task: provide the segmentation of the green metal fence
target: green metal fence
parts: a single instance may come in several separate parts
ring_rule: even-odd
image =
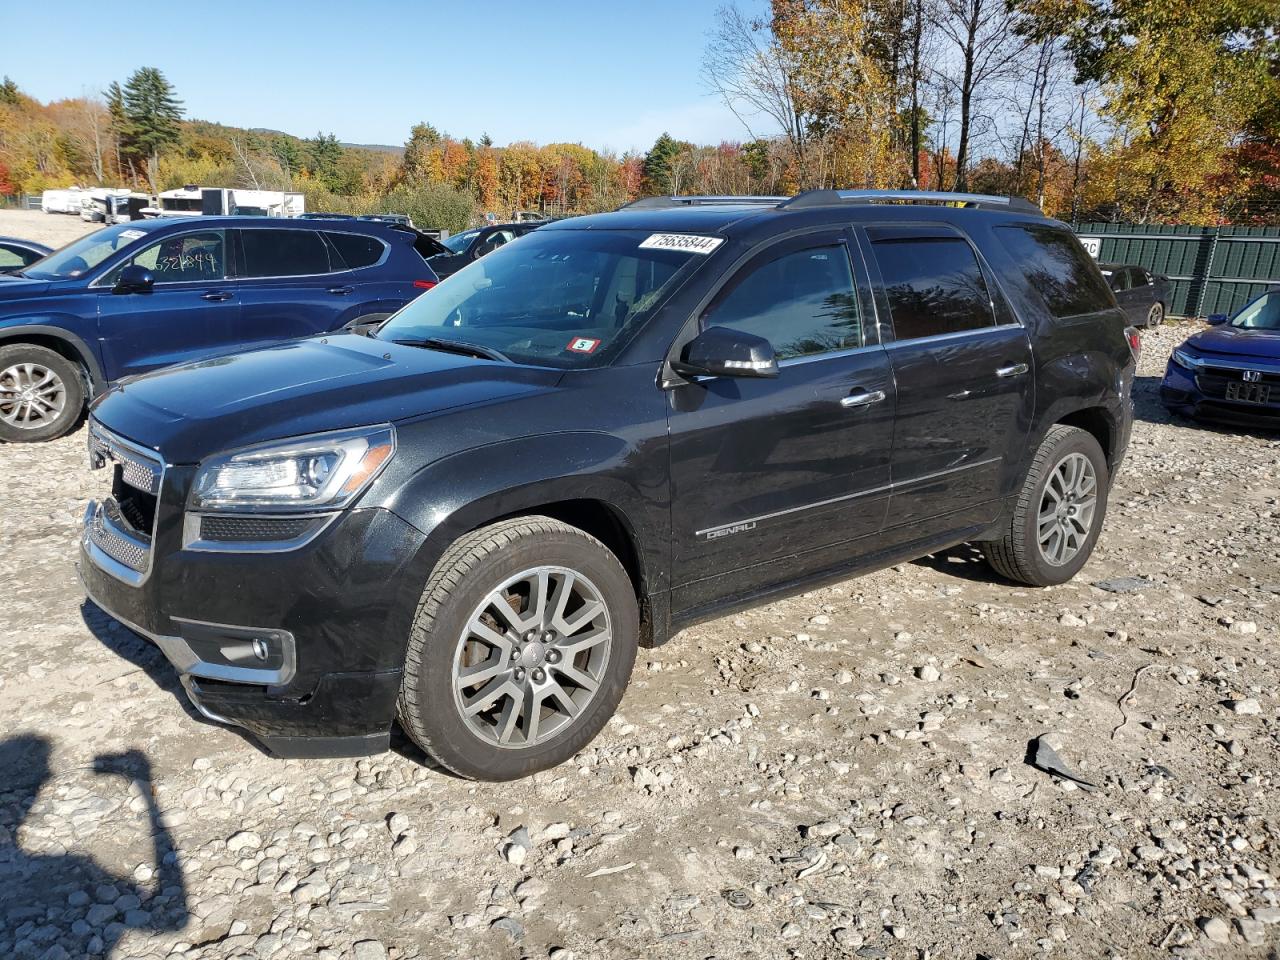
[[[1199,227],[1098,223],[1087,223],[1076,226],[1076,234],[1098,261],[1140,265],[1171,278],[1173,291],[1167,313],[1176,316],[1206,316],[1217,313],[1231,313],[1280,280],[1280,227]]]

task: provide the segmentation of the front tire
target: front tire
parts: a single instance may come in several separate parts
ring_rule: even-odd
[[[1057,585],[1071,580],[1088,561],[1104,523],[1110,480],[1106,459],[1098,442],[1089,432],[1059,423],[1050,428],[1035,455],[1020,492],[1005,534],[999,539],[978,544],[994,571],[1011,580],[1035,586]]]
[[[37,442],[55,439],[70,431],[81,418],[85,398],[84,382],[78,365],[52,350],[35,344],[18,343],[0,347],[0,440],[11,442]]]
[[[629,680],[638,644],[639,616],[635,592],[627,572],[611,551],[584,531],[548,517],[530,516],[497,523],[464,536],[445,553],[428,580],[411,631],[398,709],[400,725],[420,747],[453,773],[476,780],[499,781],[519,778],[564,762],[590,742],[614,713]]]

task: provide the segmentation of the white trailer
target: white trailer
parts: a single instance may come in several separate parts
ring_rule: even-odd
[[[182,188],[166,191],[159,194],[155,205],[144,208],[143,215],[149,217],[225,215],[280,217],[293,218],[306,212],[303,194],[295,192],[209,187],[188,185]]]
[[[44,213],[78,214],[81,212],[82,199],[89,193],[78,186],[64,189],[54,189],[42,191],[41,208]]]

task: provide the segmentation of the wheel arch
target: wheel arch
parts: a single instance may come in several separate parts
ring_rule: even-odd
[[[100,363],[89,345],[77,335],[58,327],[41,324],[30,324],[0,329],[0,346],[25,343],[50,349],[81,367],[86,377],[87,399],[91,399],[103,390],[106,385]]]
[[[1118,452],[1117,446],[1119,435],[1118,426],[1111,411],[1103,406],[1088,406],[1060,415],[1048,426],[1059,425],[1075,427],[1092,435],[1097,441],[1107,459],[1108,470],[1114,470]]]

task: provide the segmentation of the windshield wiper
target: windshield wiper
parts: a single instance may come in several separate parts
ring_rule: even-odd
[[[468,356],[509,363],[513,362],[509,357],[497,350],[489,347],[458,341],[435,338],[412,338],[410,339],[393,339],[392,342],[402,345],[431,349]]]

